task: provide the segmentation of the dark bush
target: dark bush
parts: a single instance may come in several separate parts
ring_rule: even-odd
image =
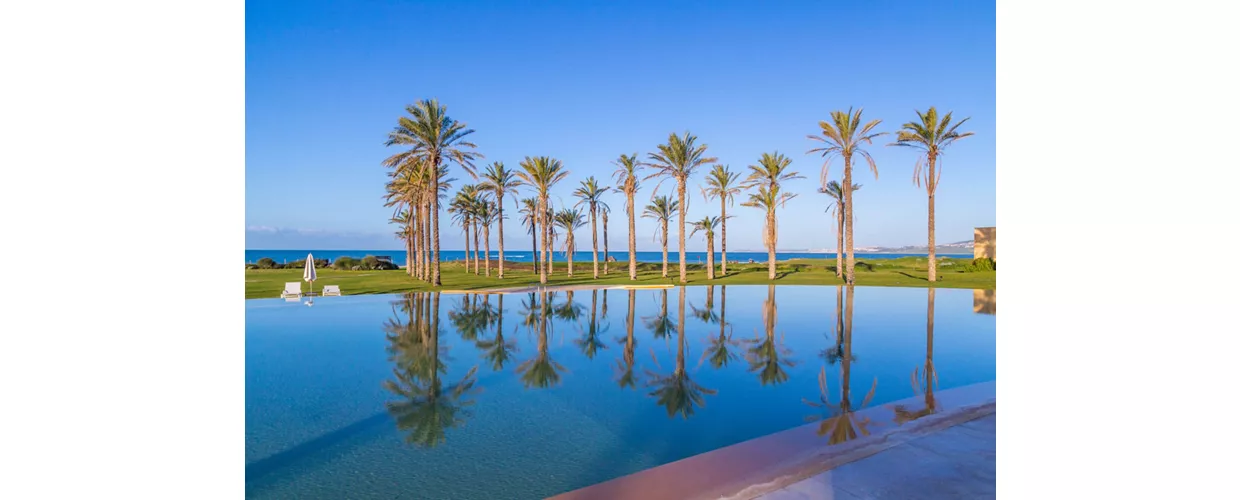
[[[357,260],[351,257],[344,256],[337,258],[333,264],[333,268],[340,270],[348,270],[357,265]]]
[[[273,259],[266,257],[259,259],[256,264],[257,268],[262,269],[276,269],[277,263]]]
[[[367,255],[361,259],[360,265],[363,270],[370,270],[377,269],[379,265],[380,260],[379,262],[378,258],[372,255]]]
[[[400,268],[397,265],[391,262],[385,261],[379,261],[375,267],[375,269],[380,270],[395,270]]]
[[[996,264],[994,260],[990,258],[977,258],[972,261],[969,266],[966,267],[966,271],[971,272],[992,271],[996,271]]]

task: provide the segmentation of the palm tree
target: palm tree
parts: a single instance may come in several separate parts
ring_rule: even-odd
[[[697,137],[686,131],[683,138],[673,133],[669,135],[668,143],[657,146],[659,152],[647,155],[652,162],[646,164],[657,171],[646,178],[660,177],[676,179],[679,211],[679,283],[687,283],[687,273],[685,253],[685,230],[687,206],[686,193],[686,182],[695,170],[702,165],[715,162],[717,158],[704,156],[708,145],[694,146]]]
[[[502,162],[495,162],[488,166],[482,175],[479,188],[490,193],[495,196],[496,220],[498,224],[498,279],[504,279],[504,224],[503,203],[505,194],[511,193],[515,195],[521,183],[516,177],[512,170],[506,169]]]
[[[750,173],[742,187],[750,188],[759,187],[768,189],[764,194],[760,189],[757,200],[752,195],[748,205],[766,209],[766,215],[764,240],[768,246],[768,279],[775,279],[775,248],[777,241],[777,220],[775,214],[776,203],[766,203],[765,197],[778,197],[783,199],[778,205],[782,205],[797,195],[793,194],[778,195],[784,181],[803,178],[799,173],[790,171],[791,159],[779,153],[763,153],[757,165],[748,166]]]
[[[925,365],[920,370],[915,368],[911,376],[913,388],[915,392],[923,395],[924,405],[922,409],[914,411],[908,409],[902,405],[895,406],[895,422],[900,423],[905,423],[934,413],[938,409],[934,396],[934,390],[937,386],[937,374],[933,362],[933,339],[935,288],[928,288],[927,305],[927,332]]]
[[[559,227],[564,229],[566,233],[564,248],[568,264],[568,276],[573,277],[573,262],[575,254],[575,243],[574,230],[581,227],[586,223],[583,215],[579,209],[575,209],[563,208],[555,215],[554,224]]]
[[[608,235],[608,219],[610,211],[609,206],[604,203],[600,207],[600,212],[603,223],[603,234],[604,258],[603,263],[604,269],[603,273],[605,275],[609,274],[609,248],[608,244],[609,240]]]
[[[482,198],[477,208],[478,223],[482,228],[484,237],[483,241],[485,245],[483,257],[485,265],[485,276],[490,277],[490,235],[489,231],[492,224],[496,222],[497,218],[497,204],[485,198]],[[498,225],[502,228],[502,222]]]
[[[538,352],[535,358],[526,361],[520,364],[516,370],[526,388],[534,387],[543,388],[551,387],[560,384],[560,371],[566,370],[563,366],[549,357],[548,353],[547,330],[548,313],[550,306],[548,298],[548,292],[544,291],[540,292],[542,296],[539,306],[538,327]]]
[[[658,404],[665,407],[669,418],[674,418],[678,413],[685,420],[694,413],[695,406],[705,406],[705,395],[714,395],[718,391],[703,387],[691,380],[685,368],[685,354],[686,344],[684,315],[685,307],[685,287],[679,287],[679,301],[678,351],[675,370],[667,376],[661,376],[652,372],[648,374],[651,380],[647,386],[656,388],[649,395],[657,398]]]
[[[719,225],[721,218],[717,216],[705,216],[702,220],[693,223],[693,229],[689,236],[691,237],[700,231],[703,232],[707,242],[707,280],[714,280],[714,247],[713,243],[714,239],[714,229]]]
[[[768,288],[768,298],[763,305],[763,315],[765,330],[765,336],[752,338],[747,342],[752,345],[748,350],[746,358],[749,363],[749,371],[758,373],[762,385],[783,383],[789,378],[784,370],[785,366],[790,367],[795,366],[796,362],[788,357],[792,354],[791,350],[781,345],[782,341],[776,339],[775,333],[777,310],[775,302],[775,287],[772,283]]]
[[[669,222],[680,205],[678,201],[671,201],[667,195],[653,198],[652,203],[646,206],[642,216],[644,218],[656,219],[659,223],[655,236],[656,241],[660,241],[658,238],[661,233],[661,238],[663,257],[662,277],[668,278],[668,260],[667,256],[668,246],[668,228]]]
[[[579,207],[583,204],[588,205],[592,236],[593,260],[593,278],[598,279],[598,241],[597,222],[598,212],[600,205],[604,207],[607,205],[600,200],[602,196],[611,187],[607,186],[600,187],[595,177],[592,176],[581,182],[581,186],[572,194],[581,200],[575,206]]]
[[[549,264],[551,247],[550,242],[548,193],[550,188],[560,181],[567,177],[570,172],[565,170],[561,161],[547,156],[531,157],[527,156],[519,165],[524,169],[516,174],[524,184],[531,186],[538,191],[538,212],[541,220],[536,221],[542,232],[543,254]],[[546,268],[540,272],[540,284],[547,284],[547,270]]]
[[[617,359],[617,377],[616,381],[621,388],[630,387],[635,387],[636,381],[636,376],[634,370],[636,341],[634,335],[635,313],[635,302],[636,290],[628,289],[628,307],[625,326],[626,332],[623,362]],[[621,340],[617,338],[617,343]]]
[[[718,337],[712,338],[709,345],[703,354],[703,359],[709,359],[713,368],[718,369],[725,367],[729,362],[739,358],[731,349],[739,346],[741,342],[733,340],[731,332],[726,321],[726,286],[721,286],[720,314],[716,320],[720,327]],[[710,293],[708,288],[708,297]]]
[[[836,278],[843,277],[844,273],[843,259],[844,239],[844,212],[843,208],[845,204],[842,188],[838,181],[832,181],[828,182],[825,186],[819,189],[820,193],[827,194],[832,203],[828,207],[827,211],[836,217],[837,227],[837,253]],[[858,190],[863,186],[854,184],[851,189],[852,193]]]
[[[537,227],[538,221],[538,201],[534,198],[525,198],[520,200],[520,205],[519,212],[522,216],[521,221],[522,225],[526,228],[532,238],[532,256],[533,270],[534,274],[539,274],[541,268],[538,253],[539,248]]]
[[[885,134],[885,132],[875,133],[872,131],[882,120],[873,120],[861,126],[862,109],[857,109],[855,114],[851,108],[847,112],[839,111],[831,111],[832,122],[819,121],[822,136],[808,135],[809,139],[826,143],[823,147],[810,149],[807,153],[820,153],[826,160],[823,166],[821,178],[825,181],[828,177],[830,159],[836,156],[842,157],[844,164],[843,185],[844,189],[845,235],[847,254],[845,280],[848,285],[853,285],[855,281],[854,265],[853,220],[854,207],[852,197],[852,163],[854,154],[859,154],[867,161],[877,180],[878,173],[876,163],[867,151],[860,146],[864,144],[872,144],[872,139]]]
[[[755,193],[751,193],[748,200],[741,205],[764,210],[766,214],[763,230],[763,241],[768,250],[768,279],[772,280],[776,279],[775,250],[778,237],[777,233],[776,208],[785,205],[788,200],[794,198],[797,194],[787,193],[781,193],[778,185],[771,187],[762,184]]]
[[[920,122],[909,122],[903,125],[897,136],[897,141],[889,145],[907,147],[918,150],[919,154],[914,173],[914,181],[920,187],[924,185],[928,195],[928,245],[929,255],[928,278],[929,282],[937,282],[935,244],[935,195],[941,174],[941,169],[936,170],[937,164],[945,149],[959,139],[971,136],[973,132],[956,132],[957,128],[970,119],[966,118],[954,124],[951,123],[952,112],[948,112],[940,122],[936,110],[932,105],[926,113],[916,112]]]
[[[636,214],[635,195],[639,187],[638,172],[642,166],[637,160],[637,153],[628,156],[621,154],[618,159],[612,163],[618,166],[614,173],[618,184],[617,188],[625,194],[626,200],[625,210],[628,216],[628,254],[629,278],[633,281],[637,280],[636,250],[635,223]]]
[[[858,419],[855,415],[855,411],[868,405],[874,396],[877,384],[877,378],[875,378],[871,388],[864,398],[860,406],[855,408],[851,402],[850,389],[851,385],[850,374],[851,363],[855,360],[851,353],[852,337],[852,325],[854,290],[853,286],[847,286],[847,299],[843,318],[843,355],[840,359],[841,371],[841,398],[838,404],[831,404],[826,382],[825,366],[820,370],[819,379],[820,396],[818,403],[802,399],[804,403],[812,407],[825,409],[826,415],[809,416],[807,420],[824,419],[818,430],[818,435],[827,436],[829,444],[837,444],[854,439],[861,435],[870,435],[867,427],[870,423],[869,417]]]
[[[469,273],[470,261],[470,235],[477,212],[478,196],[479,192],[477,186],[472,184],[463,185],[450,204],[447,211],[451,214],[455,214],[452,219],[462,228],[465,238],[465,272]],[[475,258],[475,269],[477,263]]]
[[[585,334],[582,338],[576,340],[575,342],[588,359],[593,359],[599,349],[606,349],[607,347],[599,336],[609,328],[605,325],[600,328],[597,315],[598,295],[598,289],[592,290],[592,300],[589,320]]]
[[[406,272],[411,276],[415,276],[415,267],[413,259],[416,254],[415,249],[416,240],[418,236],[416,232],[416,215],[418,195],[422,188],[419,184],[421,163],[416,163],[405,168],[396,168],[388,175],[393,179],[385,185],[386,195],[385,207],[396,207],[392,222],[404,225],[401,238],[405,242],[406,254]]]
[[[435,99],[425,99],[405,108],[410,117],[399,117],[398,124],[388,135],[386,146],[399,145],[411,148],[388,158],[384,163],[393,166],[418,161],[424,162],[431,171],[437,173],[449,162],[458,164],[473,177],[477,178],[473,168],[473,160],[484,157],[475,151],[476,145],[464,139],[475,131],[466,128],[466,124],[450,118],[446,113],[446,106],[442,105]],[[441,286],[440,269],[438,218],[439,209],[438,196],[433,194],[430,198],[431,230],[434,254],[431,274],[433,286]],[[431,175],[430,193],[435,194],[439,192],[439,176]]]
[[[721,214],[720,218],[721,228],[721,265],[720,276],[726,276],[727,259],[726,254],[726,221],[728,217],[726,213],[726,207],[733,203],[734,197],[741,189],[737,184],[739,173],[731,172],[727,166],[715,164],[707,176],[705,186],[702,190],[707,201],[717,198],[721,204]]]

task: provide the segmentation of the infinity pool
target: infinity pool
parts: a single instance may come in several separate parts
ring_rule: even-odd
[[[912,396],[995,379],[994,292],[939,289],[736,285],[655,290],[597,290],[502,294],[449,294],[425,293],[314,298],[312,307],[276,299],[246,300],[246,494],[252,498],[418,498],[451,499],[543,498],[821,419]],[[846,433],[823,435],[824,442],[848,438]]]

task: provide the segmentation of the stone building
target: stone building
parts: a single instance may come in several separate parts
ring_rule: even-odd
[[[974,241],[974,259],[988,257],[997,262],[996,253],[996,227],[979,227],[975,228]]]

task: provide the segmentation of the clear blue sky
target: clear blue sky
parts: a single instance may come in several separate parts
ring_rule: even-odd
[[[524,156],[549,155],[562,160],[572,174],[552,192],[566,201],[581,179],[593,174],[613,186],[611,161],[622,153],[648,154],[672,132],[693,131],[721,161],[739,172],[769,150],[787,154],[805,178],[785,185],[800,195],[781,210],[779,249],[834,248],[835,240],[818,187],[822,158],[805,152],[818,144],[806,138],[832,110],[863,106],[865,119],[883,119],[879,130],[893,132],[930,105],[972,118],[963,129],[977,134],[949,148],[936,201],[937,241],[943,243],[972,239],[972,227],[995,225],[995,11],[990,2],[713,2],[246,2],[246,248],[399,248],[382,199],[386,170],[379,162],[396,151],[382,144],[406,105],[423,98],[439,98],[453,117],[468,124],[486,162],[499,160],[514,168]],[[915,157],[912,150],[884,146],[892,140],[885,136],[869,149],[879,165],[879,180],[864,168],[854,168],[854,180],[864,186],[856,195],[856,246],[925,244],[927,195],[911,183]],[[728,228],[730,250],[761,249],[761,216],[757,210],[738,206]],[[613,192],[612,250],[624,251],[623,197]],[[638,219],[638,250],[655,250],[653,221]],[[689,220],[718,212],[718,202],[705,203],[693,188]],[[462,249],[460,232],[444,220],[441,230],[445,249]],[[528,248],[528,240],[513,219],[505,226],[511,248]],[[637,198],[647,202],[655,181],[648,181]],[[700,236],[689,241],[689,250],[705,249]],[[831,178],[839,179],[842,164],[833,161]],[[454,168],[458,186],[468,180],[464,172]],[[675,191],[669,181],[659,193]]]

